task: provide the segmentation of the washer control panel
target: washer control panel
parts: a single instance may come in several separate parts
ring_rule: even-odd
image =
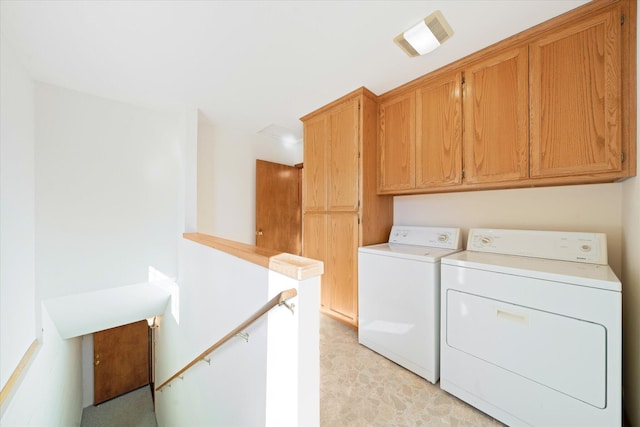
[[[417,226],[402,226],[394,225],[389,236],[389,243],[432,247],[452,249],[462,249],[462,238],[460,228],[427,227]]]
[[[489,229],[470,229],[467,244],[467,250],[471,251],[523,256],[606,265],[608,261],[606,238],[606,234],[600,233],[567,232],[522,230]]]

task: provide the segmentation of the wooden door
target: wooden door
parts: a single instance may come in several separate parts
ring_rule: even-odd
[[[291,166],[256,159],[256,246],[272,249],[297,255],[301,253],[301,210],[299,195],[299,167]]]
[[[466,69],[463,98],[464,112],[464,143],[463,147],[464,165],[464,181],[468,183],[499,182],[528,178],[528,50],[526,46],[497,54],[473,64]]]
[[[303,185],[303,206],[304,212],[314,211],[318,212],[322,212],[326,210],[327,202],[327,160],[328,134],[327,125],[328,121],[326,115],[321,115],[304,122],[304,163],[305,167]]]
[[[622,170],[621,145],[621,88],[620,84],[621,62],[621,33],[620,14],[616,8],[553,33],[531,44],[531,176],[536,177],[545,177],[604,172],[615,172]]]
[[[328,192],[327,211],[354,211],[358,209],[359,193],[359,98],[348,101],[332,109],[329,114],[329,127],[328,178]]]
[[[329,265],[328,278],[328,284],[331,296],[329,308],[333,314],[350,324],[357,326],[357,265],[358,238],[359,234],[358,225],[358,215],[354,213],[333,213],[328,216],[328,257],[326,261]]]
[[[150,380],[149,333],[149,329],[146,319],[134,323],[98,332],[93,335],[94,347],[94,404],[98,404],[148,384]]]
[[[379,121],[379,141],[378,190],[382,192],[390,192],[415,188],[415,92],[411,92],[388,99],[380,104]]]
[[[415,168],[416,174],[415,184],[416,188],[428,188],[436,186],[460,184],[462,180],[462,105],[461,82],[462,76],[460,71],[434,79],[418,89],[416,99],[416,164]]]

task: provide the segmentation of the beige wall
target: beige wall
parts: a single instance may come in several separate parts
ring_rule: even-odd
[[[607,234],[608,240],[609,263],[620,278],[621,272],[621,242],[622,238],[621,211],[622,184],[598,184],[589,185],[483,191],[395,197],[394,204],[394,223],[405,225],[453,226],[463,228],[465,240],[467,229],[475,227],[603,232]]]
[[[623,233],[622,246],[623,250],[622,265],[623,297],[623,324],[624,396],[626,411],[632,426],[640,427],[640,178],[636,177],[626,181],[622,184],[623,190],[623,214],[622,219]],[[637,165],[640,165],[640,149],[636,152],[638,157]],[[637,45],[638,55],[640,50]]]

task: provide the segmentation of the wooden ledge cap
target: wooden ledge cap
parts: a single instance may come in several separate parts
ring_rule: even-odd
[[[324,271],[324,264],[320,261],[291,254],[258,247],[201,233],[183,233],[184,238],[221,251],[235,256],[300,281],[313,277],[322,275]]]

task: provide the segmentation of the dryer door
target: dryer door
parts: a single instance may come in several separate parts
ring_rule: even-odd
[[[554,313],[537,310],[493,299],[449,289],[446,295],[446,342],[450,346],[494,365],[599,408],[606,408],[606,346],[607,332],[604,326]]]

